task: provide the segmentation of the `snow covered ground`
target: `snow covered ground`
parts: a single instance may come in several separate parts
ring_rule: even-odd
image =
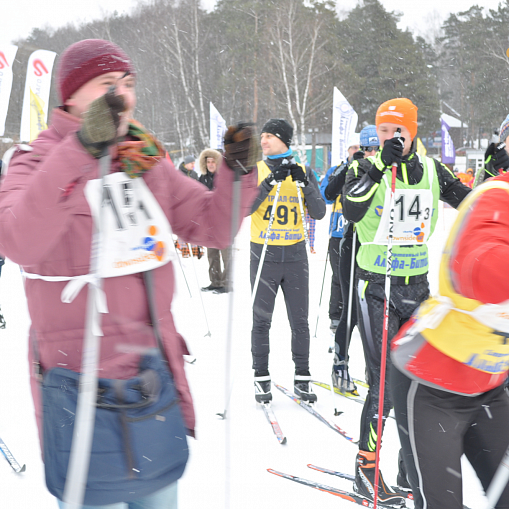
[[[251,320],[249,274],[249,218],[237,238],[235,257],[235,316],[233,326],[231,374],[233,384],[227,422],[215,416],[225,408],[224,381],[228,295],[202,294],[212,337],[205,336],[207,330],[191,260],[182,260],[192,295],[191,299],[177,264],[178,291],[173,306],[176,323],[197,360],[186,367],[195,403],[197,416],[197,440],[189,439],[191,457],[180,486],[180,509],[215,508],[249,509],[290,507],[295,509],[317,507],[323,509],[356,507],[349,502],[269,474],[266,469],[271,468],[340,488],[351,490],[351,482],[308,469],[307,463],[352,473],[357,447],[324,425],[276,389],[273,389],[273,408],[287,437],[287,445],[279,445],[261,408],[254,399],[250,349]],[[3,268],[0,283],[0,301],[8,327],[0,332],[0,435],[20,463],[26,463],[27,471],[16,475],[6,462],[0,458],[0,508],[5,509],[57,509],[56,501],[46,490],[28,378],[27,339],[29,321],[19,268],[9,260]],[[317,254],[310,255],[310,287],[311,373],[317,379],[329,381],[332,358],[327,349],[332,341],[329,331],[328,307],[331,271],[328,265],[321,308],[319,302],[328,241],[327,234],[329,211],[325,219],[318,222],[315,247]],[[293,374],[290,347],[290,331],[283,298],[279,294],[271,331],[270,372],[275,382],[292,390]],[[330,392],[317,388],[317,410],[344,429],[357,440],[362,405],[337,395],[332,402]],[[432,291],[436,291],[438,266],[441,249],[457,211],[443,207],[431,245],[430,283]],[[380,468],[388,482],[395,482],[399,444],[395,421],[389,418],[385,431]],[[482,489],[469,465],[464,463],[464,503],[473,509],[484,505]],[[364,379],[364,360],[359,334],[355,329],[350,350],[352,376]],[[194,262],[200,287],[208,285],[208,263],[206,257]],[[333,406],[344,412],[339,417],[333,417]],[[229,462],[225,461],[227,448],[230,452]],[[319,310],[318,333],[314,338]]]

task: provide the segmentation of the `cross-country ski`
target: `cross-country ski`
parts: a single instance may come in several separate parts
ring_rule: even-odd
[[[8,463],[16,473],[21,473],[26,471],[26,465],[24,464],[21,466],[14,457],[9,449],[5,443],[1,438],[0,441],[0,450]]]
[[[309,404],[300,399],[294,394],[283,387],[279,385],[274,383],[277,388],[296,403],[331,429],[336,432],[349,441],[353,442],[353,438],[346,433],[343,429],[333,422],[327,419],[321,414],[317,411]]]
[[[318,490],[338,497],[366,508],[373,508],[374,506],[373,502],[355,493],[343,490],[329,486],[313,481],[288,474],[272,469],[267,469],[268,472],[283,478]],[[380,504],[377,506],[384,508],[390,508],[392,509],[396,506]],[[403,505],[398,505],[399,508],[404,507]]]
[[[282,431],[278,421],[272,408],[270,403],[264,403],[261,405],[268,422],[271,426],[276,437],[280,444],[283,445],[287,443],[287,439]]]

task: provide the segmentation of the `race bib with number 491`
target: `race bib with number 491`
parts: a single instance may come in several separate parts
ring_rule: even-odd
[[[99,255],[99,276],[105,278],[127,275],[151,270],[167,263],[175,257],[175,253],[170,248],[173,241],[171,227],[162,209],[142,178],[130,179],[123,171],[104,176],[103,187],[101,191],[101,179],[91,180],[86,184],[85,193],[95,224],[99,226],[101,231],[101,251]]]

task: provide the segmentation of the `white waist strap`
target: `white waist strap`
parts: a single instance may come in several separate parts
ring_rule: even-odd
[[[96,288],[96,304],[97,308],[100,313],[108,313],[107,302],[105,293],[99,286],[100,278],[95,274],[88,274],[77,276],[46,276],[29,273],[22,271],[23,276],[28,279],[39,279],[51,282],[59,282],[68,281],[61,294],[61,300],[65,303],[71,303],[80,292],[85,285],[88,284]]]

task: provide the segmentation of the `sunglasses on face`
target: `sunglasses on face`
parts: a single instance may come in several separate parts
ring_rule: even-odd
[[[365,152],[378,151],[379,147],[380,146],[368,146],[366,147],[362,147],[362,150]]]

